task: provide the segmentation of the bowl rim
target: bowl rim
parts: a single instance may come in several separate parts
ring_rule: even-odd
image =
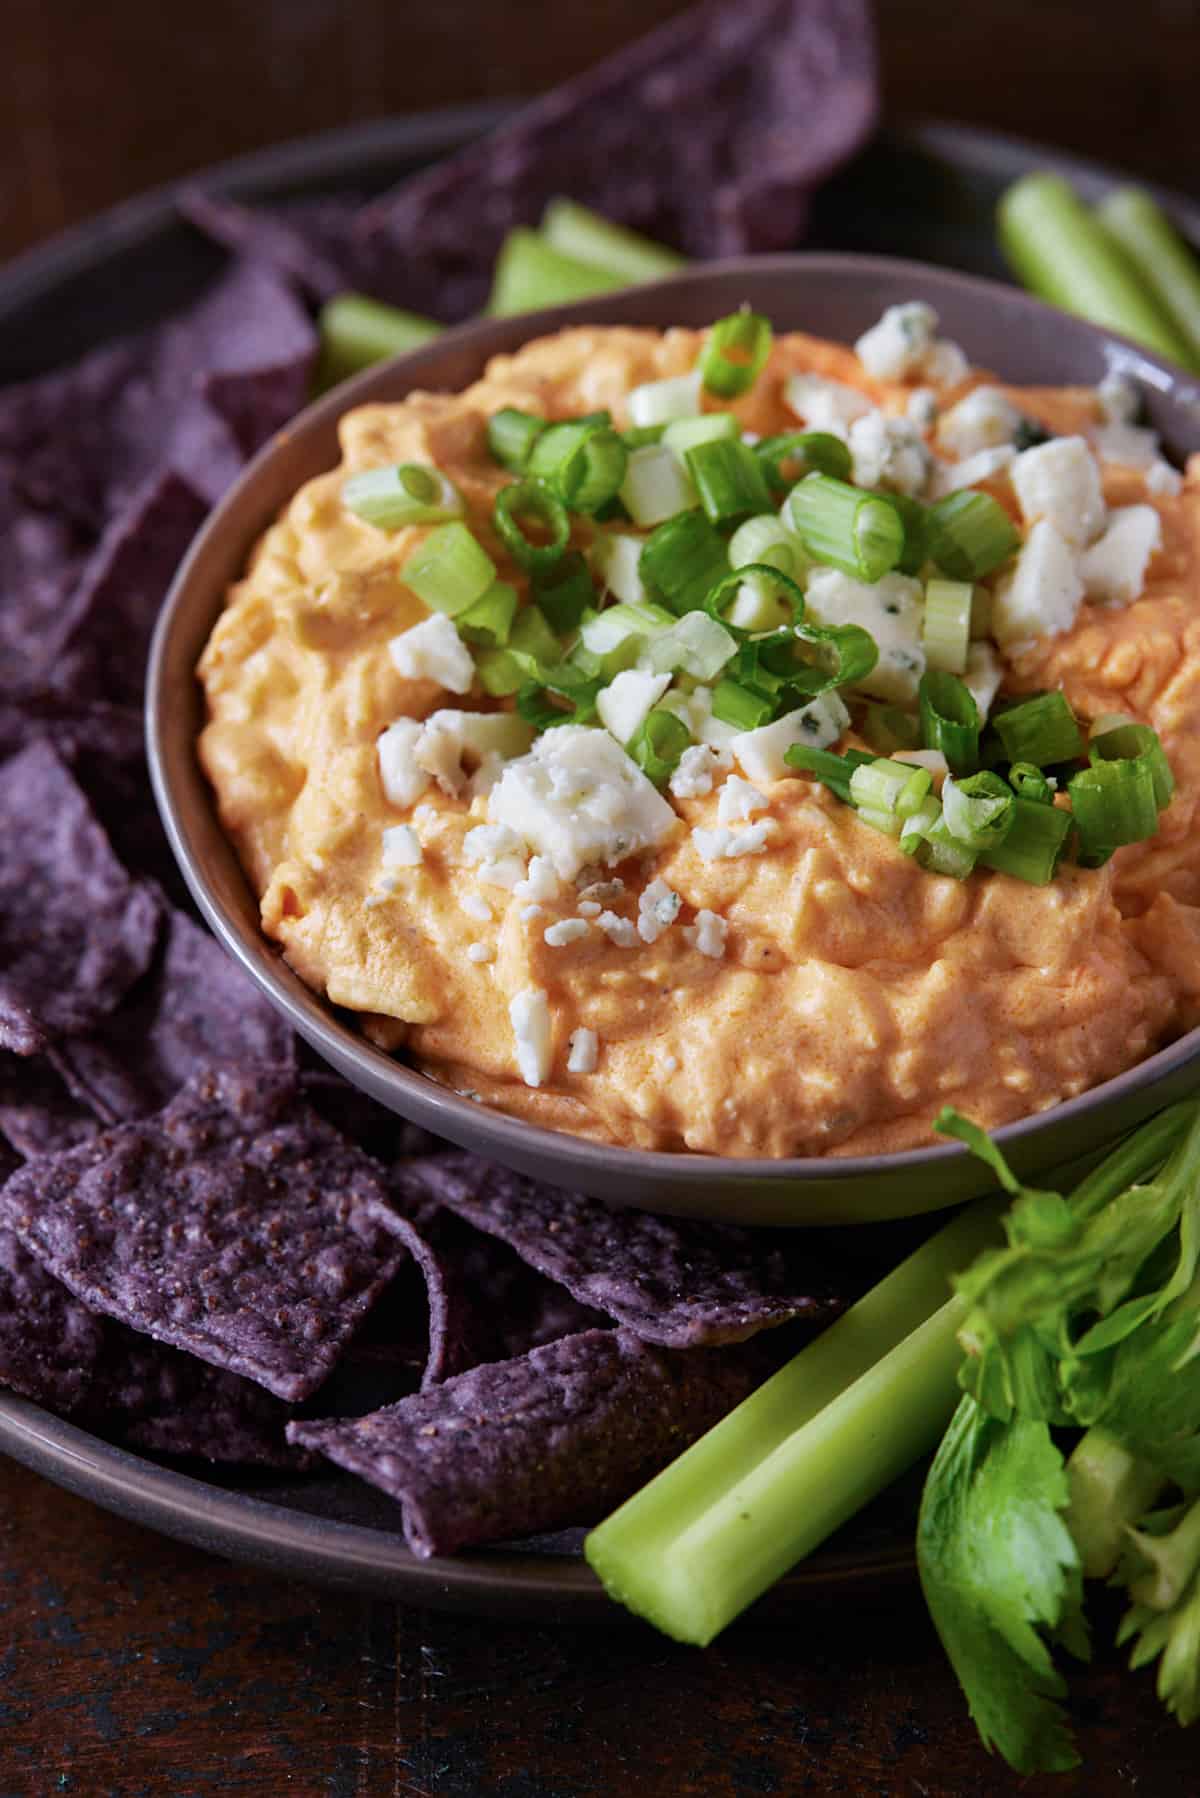
[[[145,712],[146,749],[153,794],[170,847],[192,896],[219,940],[300,1035],[354,1083],[397,1113],[439,1134],[476,1140],[481,1151],[509,1161],[534,1154],[609,1175],[615,1166],[650,1183],[696,1181],[747,1184],[847,1182],[905,1173],[936,1175],[969,1155],[962,1143],[949,1142],[876,1155],[741,1158],[683,1150],[652,1150],[598,1142],[521,1120],[453,1091],[373,1044],[337,1016],[329,1001],[287,970],[281,954],[261,930],[248,931],[226,910],[210,880],[170,772],[174,737],[169,699],[169,649],[198,567],[224,530],[229,511],[245,488],[255,484],[285,442],[334,423],[341,413],[374,399],[376,387],[411,369],[416,387],[424,374],[448,356],[479,350],[480,364],[498,348],[491,340],[515,320],[485,317],[449,329],[431,343],[368,368],[307,406],[259,450],[209,514],[177,570],[158,617],[147,665]],[[767,275],[824,271],[855,280],[886,278],[935,285],[1031,319],[1056,319],[1112,350],[1110,360],[1178,397],[1200,416],[1200,382],[1132,341],[1051,307],[1014,287],[911,259],[843,252],[804,251],[710,262],[639,287],[638,294],[656,297],[722,281],[734,286]],[[1123,1072],[1067,1100],[999,1127],[990,1134],[1005,1153],[1058,1124],[1137,1093],[1200,1059],[1199,1025]],[[575,325],[603,324],[606,307],[635,290],[624,290],[523,315],[520,323],[530,338]],[[228,838],[230,860],[246,876]],[[200,777],[214,815],[211,791]]]

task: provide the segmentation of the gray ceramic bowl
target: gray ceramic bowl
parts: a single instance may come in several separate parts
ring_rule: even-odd
[[[452,1093],[374,1047],[298,979],[260,930],[256,902],[221,827],[193,750],[203,710],[193,670],[210,630],[257,537],[301,484],[339,461],[336,428],[341,412],[366,401],[397,401],[416,388],[458,391],[477,377],[490,357],[561,326],[580,323],[703,326],[745,302],[787,328],[851,342],[892,303],[919,295],[937,307],[945,334],[962,344],[971,360],[1016,383],[1095,384],[1111,369],[1130,374],[1145,389],[1151,421],[1175,457],[1200,448],[1200,387],[1135,347],[1001,286],[909,262],[839,255],[792,255],[723,264],[623,293],[518,318],[480,321],[366,373],[308,409],[262,451],[208,520],[178,574],[155,636],[147,688],[148,745],[155,794],[175,855],[199,906],[219,938],[301,1035],[345,1076],[389,1109],[475,1151],[533,1175],[620,1205],[743,1223],[796,1225],[872,1221],[936,1209],[970,1197],[988,1184],[986,1174],[956,1144],[876,1157],[751,1161],[605,1147],[527,1125]],[[1120,1077],[1054,1109],[1002,1129],[997,1136],[1018,1171],[1031,1178],[1088,1155],[1200,1082],[1200,1031],[1193,1032]]]

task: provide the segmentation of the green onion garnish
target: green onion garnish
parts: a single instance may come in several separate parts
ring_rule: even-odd
[[[654,637],[645,651],[646,661],[653,672],[682,673],[702,682],[711,682],[736,654],[737,644],[733,635],[719,622],[706,612],[697,610],[685,614],[663,633]]]
[[[684,459],[708,518],[717,526],[734,524],[749,516],[767,511],[771,504],[771,495],[759,463],[750,449],[737,438],[723,438],[699,443],[688,449]]]
[[[855,578],[872,585],[895,567],[904,548],[904,529],[899,512],[885,500],[822,474],[809,474],[793,491],[784,509],[811,558],[833,566]]]
[[[342,500],[347,509],[368,523],[385,530],[399,529],[414,524],[439,522],[462,516],[464,509],[462,497],[446,476],[433,465],[409,463],[367,469],[349,478],[342,488]]]
[[[525,473],[534,444],[548,425],[545,419],[512,407],[505,407],[492,415],[487,425],[487,440],[489,451],[496,461],[516,474]]]
[[[698,372],[694,371],[686,375],[668,377],[639,385],[629,393],[626,403],[631,424],[636,428],[659,427],[676,420],[693,418],[700,411],[701,385]]]
[[[921,745],[921,729],[918,717],[897,707],[872,702],[867,707],[861,731],[872,748],[885,755],[891,755],[897,751],[918,749]]]
[[[587,562],[579,551],[569,550],[549,568],[533,571],[532,594],[555,632],[561,637],[569,636],[578,628],[585,610],[595,604],[596,594]]]
[[[1016,762],[1009,768],[1008,781],[1019,798],[1046,805],[1053,805],[1054,789],[1041,769],[1029,762]]]
[[[851,624],[825,627],[802,622],[793,629],[803,667],[791,681],[799,693],[812,697],[839,687],[859,685],[871,672],[878,662],[878,647],[873,637],[863,627]]]
[[[973,773],[978,765],[980,718],[978,708],[970,690],[954,675],[935,670],[924,673],[919,686],[919,704],[923,745],[927,748],[941,751],[952,774],[961,775]]]
[[[751,731],[772,720],[777,707],[775,700],[727,678],[719,681],[713,689],[712,704],[713,716],[740,731]]]
[[[709,332],[697,364],[704,388],[718,397],[730,399],[740,396],[752,387],[768,358],[773,336],[771,325],[766,318],[746,310],[737,312],[714,323]]]
[[[627,450],[631,451],[659,443],[663,438],[666,428],[663,423],[640,426],[634,426],[619,433],[622,441]]]
[[[731,614],[737,610],[743,585],[752,580],[761,588],[761,596],[768,596],[779,603],[778,624],[800,625],[804,620],[805,606],[803,591],[791,577],[773,565],[755,562],[736,567],[732,573],[725,573],[707,593],[703,602],[705,611],[723,625],[733,630],[740,639],[760,627],[755,624],[741,626]]]
[[[560,561],[569,542],[570,524],[565,505],[542,480],[528,478],[502,488],[496,497],[493,509],[493,525],[515,562],[526,571],[550,569]],[[539,525],[546,534],[547,541],[538,542],[526,534],[526,523]]]
[[[1150,838],[1158,832],[1158,812],[1153,771],[1147,759],[1126,759],[1098,762],[1072,777],[1069,787],[1073,815],[1080,839],[1076,858],[1085,866],[1095,867],[1105,862],[1116,848]]]
[[[928,769],[887,759],[876,759],[859,766],[851,774],[849,789],[851,802],[859,811],[872,814],[871,821],[891,835],[899,836],[904,821],[918,812],[928,797],[933,777]]]
[[[1169,804],[1175,789],[1174,775],[1157,733],[1149,726],[1129,721],[1093,734],[1088,749],[1091,764],[1131,761],[1144,762],[1149,766],[1153,780],[1157,807],[1160,811]]]
[[[522,718],[539,730],[570,723],[586,723],[596,716],[596,698],[605,683],[602,678],[587,675],[566,661],[549,666],[539,666],[535,675],[520,688],[517,699],[517,711]]]
[[[1000,845],[1008,834],[1015,816],[1016,796],[1007,783],[996,774],[985,771],[958,781],[951,776],[945,780],[941,796],[944,817],[947,829],[954,838],[976,853]]]
[[[974,589],[971,583],[933,579],[926,584],[922,636],[929,668],[960,675],[966,670],[970,638],[972,603]]]
[[[841,481],[849,481],[852,468],[852,458],[847,443],[830,433],[822,432],[791,431],[764,438],[752,450],[774,494],[781,494],[809,473],[818,472]]]
[[[456,624],[459,634],[465,641],[487,648],[501,648],[508,643],[519,600],[516,589],[510,584],[497,581],[480,598],[457,616]]]
[[[528,474],[544,479],[565,505],[577,513],[593,513],[618,495],[625,473],[629,453],[609,423],[595,419],[583,418],[549,426],[534,443],[528,462]]]
[[[510,630],[508,647],[511,651],[520,653],[539,665],[551,666],[557,663],[561,653],[559,641],[537,604],[528,604],[521,609]]]
[[[977,581],[1001,565],[1021,544],[1020,534],[1005,510],[991,495],[974,490],[964,490],[952,494],[927,509],[929,555],[944,572],[957,581]]]
[[[1015,798],[1013,819],[1003,842],[980,853],[981,865],[1035,885],[1046,885],[1053,877],[1072,828],[1071,814],[1054,806],[1019,796]]]
[[[851,803],[851,781],[856,768],[871,764],[875,758],[860,751],[847,750],[843,755],[797,743],[789,747],[784,753],[784,760],[790,766],[800,771],[812,774],[846,804]]]
[[[1039,695],[994,714],[992,721],[1009,760],[1014,763],[1031,763],[1041,768],[1079,758],[1083,753],[1083,741],[1079,726],[1064,695],[1059,690]]]
[[[938,817],[924,832],[915,852],[918,863],[929,872],[964,880],[974,869],[978,856],[977,852],[959,839],[949,830],[944,813],[939,811]]]
[[[638,566],[641,578],[649,590],[662,597],[673,612],[679,614],[703,606],[712,587],[728,573],[728,557],[725,543],[701,510],[682,513],[658,526],[646,541],[641,551]]]
[[[654,707],[625,746],[628,754],[654,784],[660,786],[666,783],[677,766],[684,751],[691,743],[691,735],[686,724],[674,712]]]
[[[662,441],[681,458],[690,449],[702,443],[740,438],[740,429],[737,418],[730,412],[718,411],[694,417],[675,420],[663,427]]]
[[[622,603],[598,613],[592,612],[584,615],[580,625],[580,643],[589,653],[598,659],[598,670],[609,677],[629,666],[637,659],[648,639],[662,634],[675,623],[674,615],[649,602]]]
[[[898,512],[904,529],[904,549],[896,566],[898,572],[911,576],[918,574],[928,559],[929,527],[930,509],[912,496],[896,493],[882,493],[877,496],[885,500]]]
[[[525,681],[526,674],[521,662],[505,648],[487,648],[479,651],[475,658],[477,676],[484,691],[494,697],[506,697],[516,693]]]
[[[401,570],[404,581],[430,609],[454,616],[465,610],[484,594],[496,578],[496,566],[462,522],[454,521],[436,527],[406,559]]]
[[[631,519],[641,527],[655,526],[699,504],[697,493],[685,466],[666,442],[631,451],[619,495]]]
[[[735,531],[729,541],[728,552],[730,566],[736,571],[750,564],[764,563],[795,579],[803,573],[805,560],[803,548],[799,540],[773,511],[747,518]]]

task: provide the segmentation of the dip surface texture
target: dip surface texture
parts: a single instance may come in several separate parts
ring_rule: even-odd
[[[367,1034],[454,1089],[545,1127],[623,1145],[741,1157],[885,1153],[927,1143],[936,1111],[951,1102],[989,1128],[1053,1105],[1129,1067],[1200,1017],[1200,604],[1200,469],[1177,492],[1149,491],[1143,472],[1109,459],[1101,464],[1108,506],[1154,505],[1163,523],[1141,596],[1121,607],[1084,601],[1071,628],[1008,653],[1006,692],[1062,688],[1082,721],[1117,711],[1157,728],[1178,782],[1158,836],[1092,871],[1070,865],[1043,888],[984,871],[960,881],[927,872],[822,787],[801,776],[761,782],[743,814],[721,793],[743,770],[720,768],[709,791],[667,799],[679,822],[652,850],[568,877],[510,883],[500,843],[483,854],[468,834],[490,823],[485,784],[454,767],[403,808],[384,796],[376,742],[395,721],[453,708],[485,713],[510,704],[399,672],[388,643],[430,616],[400,574],[426,526],[383,532],[347,511],[340,494],[349,474],[386,463],[435,462],[464,495],[467,521],[506,581],[528,588],[490,524],[494,495],[513,478],[487,451],[487,418],[506,405],[561,420],[606,406],[623,429],[632,387],[693,368],[699,333],[577,328],[492,362],[482,380],[459,397],[417,393],[401,404],[363,407],[341,420],[342,465],[305,486],[266,534],[214,631],[199,668],[210,710],[199,748],[224,824],[261,899],[263,926],[310,986],[361,1014]],[[902,414],[912,388],[869,380],[853,351],[794,334],[776,340],[766,370],[735,410],[745,430],[765,434],[798,428],[782,394],[787,376],[806,370],[858,389],[892,417]],[[1092,392],[1003,389],[1027,416],[1058,432],[1087,432],[1099,421]],[[693,829],[744,831],[770,821],[744,852],[705,860]],[[538,1085],[518,1037],[537,1036]],[[395,825],[412,827],[397,852],[383,838]],[[573,542],[586,549],[594,526],[575,520]],[[1016,511],[999,481],[986,488]]]

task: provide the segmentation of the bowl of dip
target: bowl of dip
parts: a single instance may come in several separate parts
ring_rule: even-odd
[[[150,658],[146,722],[156,798],[185,879],[217,935],[316,1051],[385,1107],[483,1155],[611,1203],[749,1224],[864,1222],[936,1209],[983,1189],[987,1172],[931,1127],[947,1103],[992,1129],[1018,1172],[1034,1179],[1096,1151],[1196,1083],[1200,1040],[1200,485],[1178,472],[1200,444],[1200,390],[1138,348],[1003,287],[911,263],[800,254],[731,263],[548,312],[467,325],[326,395],[264,449],[206,522],[172,586]],[[944,756],[913,742],[921,677],[947,665],[931,617],[949,605],[950,664],[985,714],[1023,710],[1003,744],[1018,763],[1031,699],[1060,692],[1086,743],[1132,723],[1155,731],[1175,779],[1150,836],[1017,876],[998,852],[901,848],[900,828],[831,786],[784,759],[792,746],[875,757],[913,775],[905,816],[947,800]],[[954,540],[947,549],[858,567],[822,558],[791,485],[808,452],[842,500],[884,496],[854,530],[917,510]],[[698,375],[714,322],[746,309],[771,323],[773,340],[735,323],[723,374]],[[976,567],[955,515],[975,493],[1002,536]],[[1050,821],[1064,833],[1065,751],[1038,730]],[[565,560],[560,506],[496,501],[533,469],[544,489],[574,495]],[[842,688],[828,675],[867,635],[875,656]],[[783,498],[782,563],[770,529],[730,542]],[[803,618],[801,662],[781,673],[777,643]],[[700,602],[746,561],[769,573]],[[773,468],[764,442],[807,434]]]

